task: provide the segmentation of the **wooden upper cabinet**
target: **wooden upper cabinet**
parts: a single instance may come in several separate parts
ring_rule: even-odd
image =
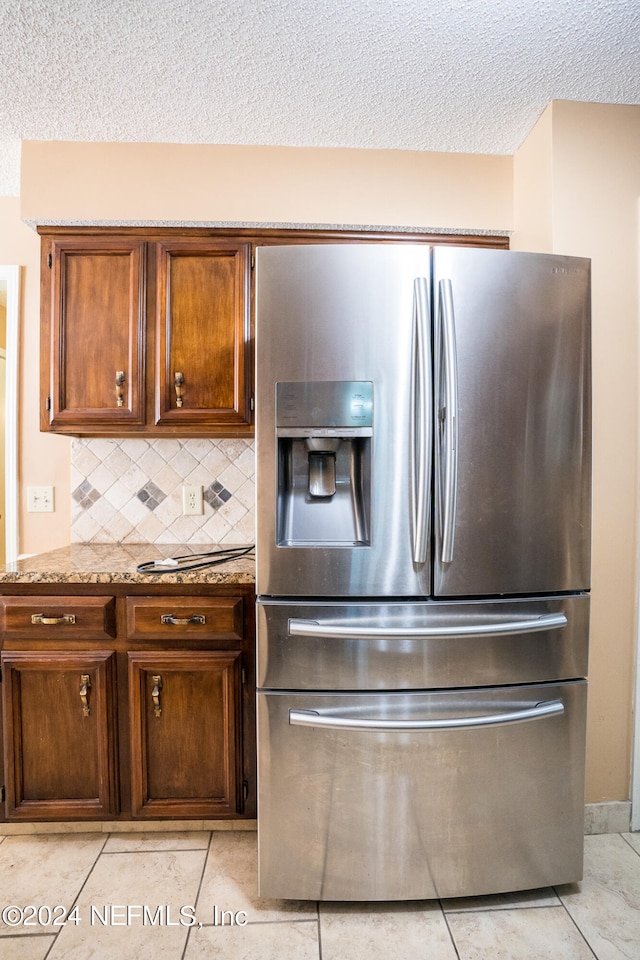
[[[156,244],[156,365],[155,424],[212,428],[216,431],[250,427],[251,419],[249,391],[250,375],[248,350],[249,334],[249,305],[250,245],[196,239],[188,241],[164,242]]]
[[[134,238],[94,238],[51,240],[43,269],[42,312],[43,321],[42,369],[44,401],[43,406],[43,428],[72,432],[93,426],[116,425],[123,430],[144,424],[145,266],[145,242]]]
[[[41,293],[41,430],[87,436],[153,435],[230,437],[252,435],[251,390],[250,243],[242,241],[133,232],[42,229]]]

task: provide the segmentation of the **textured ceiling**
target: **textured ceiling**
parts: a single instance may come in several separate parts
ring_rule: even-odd
[[[328,146],[512,154],[551,99],[640,103],[640,0],[301,0],[44,0],[0,0],[0,194],[18,194],[20,140],[35,139]]]

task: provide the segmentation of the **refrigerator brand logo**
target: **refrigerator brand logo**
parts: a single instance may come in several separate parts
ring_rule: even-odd
[[[552,274],[572,274],[574,275],[581,274],[584,272],[580,268],[576,267],[562,267],[558,266],[552,268]]]

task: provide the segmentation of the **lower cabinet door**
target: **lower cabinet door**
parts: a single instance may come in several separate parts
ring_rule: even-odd
[[[241,653],[237,651],[214,651],[194,652],[170,651],[161,653],[129,652],[129,695],[130,699],[132,812],[137,817],[193,817],[212,818],[241,812]]]
[[[115,655],[112,651],[66,652],[4,651],[2,655],[5,760],[6,815],[9,820],[27,820],[103,818],[117,813],[118,805],[115,680]]]

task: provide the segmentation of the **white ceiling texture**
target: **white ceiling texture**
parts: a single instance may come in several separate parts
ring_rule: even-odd
[[[551,99],[640,104],[640,0],[232,0],[0,0],[0,195],[18,195],[20,143],[22,139],[324,146],[513,154]]]

